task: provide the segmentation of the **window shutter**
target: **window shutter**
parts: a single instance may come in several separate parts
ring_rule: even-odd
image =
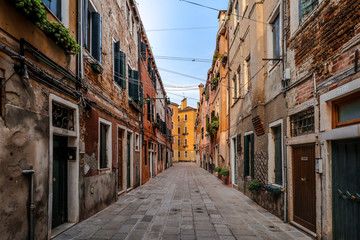
[[[119,41],[114,43],[114,80],[120,87],[121,82],[120,75],[120,43]]]
[[[88,18],[88,12],[89,14],[88,5],[88,0],[83,0],[83,24],[83,39],[84,47],[88,49],[89,49],[89,46],[87,46],[88,40],[88,23],[89,25]]]
[[[120,74],[121,80],[120,78],[121,82],[120,80],[121,83],[120,86],[125,89],[126,87],[126,54],[120,51]]]
[[[251,157],[251,177],[254,178],[254,134],[252,134],[250,135],[251,147],[251,153],[250,151]]]
[[[139,80],[139,76],[138,71],[133,71],[133,92],[134,90],[133,95],[133,100],[137,102],[139,101],[139,84],[140,84]]]
[[[249,136],[244,136],[244,176],[249,176]]]
[[[141,55],[143,60],[146,61],[146,44],[143,42],[141,42]]]
[[[102,35],[101,20],[101,16],[99,13],[95,12],[93,12],[92,15],[92,56],[101,63],[101,54],[102,50],[101,47],[102,41],[101,43],[102,38],[101,33]]]
[[[151,104],[149,100],[147,102],[147,120],[150,121],[151,121]]]
[[[241,154],[242,147],[241,146],[241,134],[240,134],[238,135],[237,136],[236,142],[237,144],[236,148],[237,150],[237,154]]]

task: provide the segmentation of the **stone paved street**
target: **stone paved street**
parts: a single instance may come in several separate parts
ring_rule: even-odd
[[[311,239],[304,234],[288,224],[284,223],[279,219],[236,190],[225,186],[214,176],[193,164],[185,163],[179,163],[152,179],[144,185],[137,188],[125,196],[120,197],[119,201],[101,212],[75,226],[58,236],[55,240],[72,239],[204,239],[247,239],[300,239]]]

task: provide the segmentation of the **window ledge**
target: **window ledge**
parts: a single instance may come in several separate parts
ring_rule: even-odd
[[[100,168],[98,169],[99,175],[102,175],[110,172],[111,170],[111,168]]]

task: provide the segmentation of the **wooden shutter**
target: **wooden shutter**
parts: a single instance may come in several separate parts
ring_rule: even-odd
[[[126,54],[120,51],[120,72],[121,82],[120,86],[125,89],[126,87]]]
[[[147,102],[147,120],[150,121],[151,121],[151,104],[149,100]]]
[[[93,12],[92,15],[92,56],[101,63],[101,57],[102,47],[101,49],[102,41],[102,37],[101,16],[99,13],[95,12]]]
[[[88,17],[88,0],[83,0],[83,39],[84,47],[87,49],[89,49],[89,46],[87,46],[88,40],[88,24],[89,26]]]
[[[119,41],[114,43],[114,80],[120,87],[121,82],[120,77],[120,43]]]
[[[249,176],[249,157],[250,159],[249,152],[249,136],[244,136],[244,176]]]

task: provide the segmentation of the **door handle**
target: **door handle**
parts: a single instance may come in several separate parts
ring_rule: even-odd
[[[56,182],[56,178],[53,178],[53,182]]]
[[[301,178],[301,181],[304,182],[306,181],[306,178]]]

